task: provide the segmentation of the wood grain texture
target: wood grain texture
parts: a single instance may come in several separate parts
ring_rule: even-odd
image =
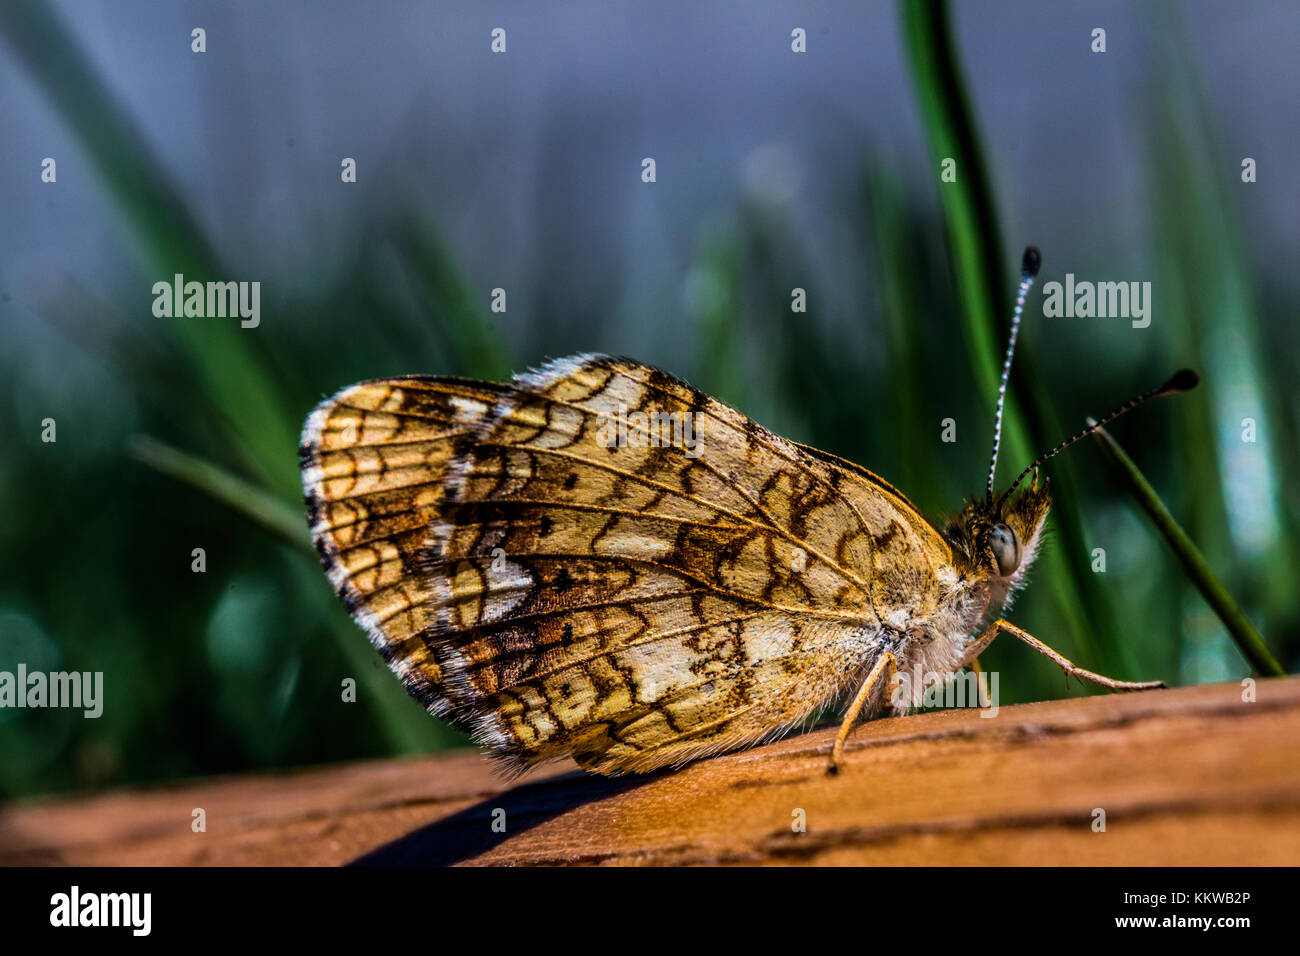
[[[561,766],[532,773],[506,788],[480,756],[468,753],[194,782],[168,788],[13,806],[0,810],[0,864],[205,865],[392,863],[431,864],[761,864],[1300,865],[1300,677],[1258,682],[1257,702],[1243,703],[1239,683],[1004,707],[993,720],[966,709],[879,720],[859,727],[850,739],[846,769],[838,778],[824,775],[833,728],[648,776],[614,779],[592,777]],[[207,811],[207,833],[191,833],[191,810]],[[1107,832],[1092,832],[1093,809],[1106,810]],[[505,809],[507,833],[492,832],[494,809]],[[791,831],[796,809],[806,813],[807,832]]]

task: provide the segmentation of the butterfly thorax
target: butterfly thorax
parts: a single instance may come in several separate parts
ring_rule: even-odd
[[[1038,488],[1037,482],[1006,502],[971,499],[960,514],[951,519],[940,533],[950,556],[935,566],[930,589],[908,594],[909,600],[900,600],[885,610],[876,642],[876,651],[862,662],[864,671],[873,666],[879,653],[890,652],[908,677],[903,697],[892,701],[895,714],[921,704],[925,687],[950,675],[966,663],[968,649],[991,615],[1004,608],[1024,581],[1037,550],[1050,503],[1046,488]],[[882,697],[867,712],[878,713],[887,710],[891,702]]]

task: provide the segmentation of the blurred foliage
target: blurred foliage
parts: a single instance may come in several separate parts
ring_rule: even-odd
[[[1129,484],[1134,497],[1181,562],[1188,577],[1225,626],[1243,656],[1260,676],[1282,676],[1286,673],[1269,651],[1261,636],[1210,568],[1204,556],[1169,512],[1161,499],[1131,459],[1105,429],[1099,427],[1092,433]]]
[[[16,795],[437,749],[464,741],[409,700],[335,598],[307,543],[295,477],[297,427],[320,397],[355,380],[416,371],[498,378],[542,360],[572,321],[560,294],[543,296],[522,345],[504,340],[429,214],[395,204],[345,271],[290,299],[265,282],[262,312],[298,318],[246,332],[233,323],[170,321],[160,342],[134,276],[106,303],[69,275],[39,306],[61,357],[55,364],[6,351],[0,367],[19,400],[0,408],[10,456],[0,464],[0,490],[11,506],[0,528],[0,668],[104,670],[107,707],[98,721],[70,711],[0,712],[0,795]],[[888,478],[936,522],[983,486],[987,440],[939,442],[939,420],[959,408],[965,434],[991,420],[997,370],[1024,236],[1004,243],[969,93],[940,3],[903,3],[899,20],[933,157],[956,156],[964,172],[956,189],[879,151],[864,158],[858,180],[840,183],[844,270],[831,273],[788,225],[787,210],[757,194],[701,230],[685,287],[696,339],[693,367],[670,369],[778,431],[861,463]],[[1258,320],[1262,310],[1295,311],[1300,283],[1262,303],[1229,195],[1205,164],[1216,139],[1173,22],[1161,36],[1159,82],[1142,96],[1151,217],[1160,225],[1154,280],[1172,297],[1159,348],[1114,368],[1078,368],[1071,356],[1036,347],[1032,299],[1010,403],[1003,464],[1018,467],[1088,412],[1099,414],[1182,365],[1200,369],[1207,387],[1125,418],[1116,428],[1168,506],[1287,669],[1300,657],[1300,618],[1294,598],[1299,503],[1294,475],[1300,441],[1296,408],[1281,401],[1296,373],[1294,330]],[[1083,447],[1051,462],[1056,536],[1014,612],[1016,621],[1084,666],[1120,678],[1189,682],[1245,676],[1250,668],[1096,448]],[[94,163],[140,263],[140,275],[225,278],[215,240],[204,234],[129,114],[49,7],[27,1],[0,5],[0,29]],[[1003,703],[1080,693],[1049,663],[1010,641],[986,652],[984,667],[1000,671]],[[59,422],[58,444],[41,445],[31,423],[49,415]],[[1260,444],[1240,443],[1242,408],[1259,416]],[[790,288],[807,288],[811,314],[791,316]],[[1108,573],[1092,574],[1090,553],[1105,542]],[[191,574],[190,552],[205,547],[209,573]],[[357,678],[359,703],[341,702],[341,680]]]

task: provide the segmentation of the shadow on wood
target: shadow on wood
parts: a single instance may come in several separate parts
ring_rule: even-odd
[[[521,785],[480,802],[389,843],[357,859],[354,865],[454,865],[475,859],[496,846],[507,832],[514,838],[541,824],[593,802],[609,798],[650,782],[651,776],[611,778],[600,778],[577,771],[547,781]],[[507,828],[504,832],[493,827],[494,816]]]
[[[1258,681],[1256,701],[1244,702],[1240,683],[1006,706],[992,719],[968,709],[875,721],[855,729],[840,776],[824,774],[833,728],[652,775],[605,780],[561,767],[533,772],[509,787],[492,774],[488,760],[466,753],[191,782],[172,787],[6,807],[0,811],[0,864],[552,864],[765,864],[1294,865],[1300,862],[1300,677]],[[207,831],[192,832],[194,810],[203,809]]]

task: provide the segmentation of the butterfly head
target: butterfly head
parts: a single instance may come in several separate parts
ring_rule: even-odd
[[[986,578],[992,583],[995,596],[1002,599],[1019,585],[1036,555],[1051,502],[1047,480],[1040,484],[1036,470],[1031,482],[1014,493],[1010,492],[996,499],[972,498],[963,511],[949,522],[944,535],[952,546],[964,573],[970,577]]]

